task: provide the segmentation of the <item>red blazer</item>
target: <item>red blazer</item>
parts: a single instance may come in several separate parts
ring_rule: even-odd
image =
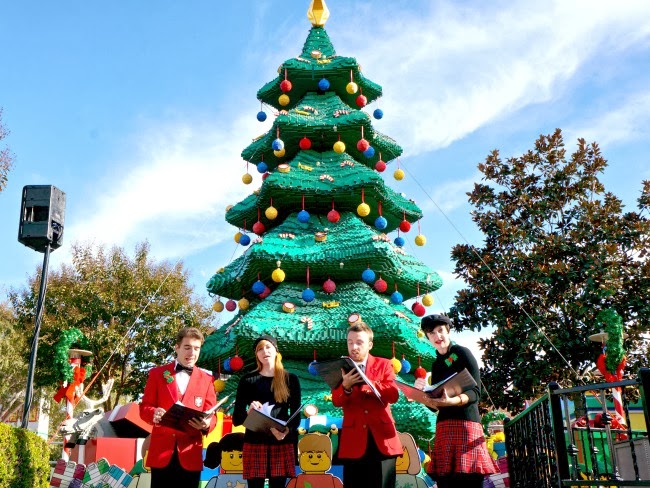
[[[344,459],[357,459],[362,457],[366,451],[369,430],[380,452],[386,456],[401,455],[403,451],[394,423],[389,404],[397,402],[399,397],[399,391],[394,382],[395,376],[392,364],[389,360],[368,355],[365,374],[370,380],[374,380],[374,385],[380,393],[384,404],[379,401],[367,385],[363,384],[358,384],[353,387],[351,394],[346,394],[341,384],[332,391],[332,401],[335,406],[343,408],[343,419],[338,456]]]
[[[202,449],[202,431],[196,430],[189,434],[165,427],[153,423],[154,410],[158,407],[168,410],[175,403],[180,400],[185,405],[191,408],[206,411],[216,404],[216,396],[213,384],[213,377],[195,366],[193,370],[186,391],[182,398],[175,380],[174,362],[167,365],[156,367],[150,370],[143,397],[139,407],[141,419],[153,425],[151,440],[146,463],[148,467],[161,468],[167,466],[171,458],[175,447],[178,451],[179,460],[182,467],[189,471],[199,471],[203,470]],[[209,431],[213,430],[216,424],[216,417],[212,416]],[[174,381],[168,382],[166,376],[171,377]]]

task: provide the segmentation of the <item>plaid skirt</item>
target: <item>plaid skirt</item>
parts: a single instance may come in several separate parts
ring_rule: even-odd
[[[260,478],[283,477],[291,478],[295,477],[296,454],[294,444],[290,443],[274,444],[265,444],[247,443],[245,442],[243,446],[243,479]]]
[[[433,478],[446,475],[462,473],[466,474],[473,473],[487,475],[499,472],[498,468],[488,452],[481,423],[464,420],[450,419],[437,423],[433,448],[430,454],[431,460],[428,471]]]

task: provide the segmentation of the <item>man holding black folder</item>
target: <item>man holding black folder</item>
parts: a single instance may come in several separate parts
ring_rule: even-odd
[[[187,423],[177,429],[161,425],[164,414],[178,402],[194,410],[205,412],[212,409],[216,404],[216,396],[211,375],[195,366],[204,340],[203,335],[198,329],[186,327],[179,331],[175,346],[176,360],[169,364],[151,369],[140,405],[140,415],[143,420],[153,424],[150,445],[147,458],[147,467],[152,468],[151,488],[178,487],[198,488],[203,465],[202,454],[202,436],[214,429],[216,422],[215,416],[191,418]]]
[[[332,401],[335,406],[343,408],[343,422],[338,457],[343,463],[343,482],[346,487],[394,488],[396,480],[395,462],[397,456],[401,455],[403,451],[394,423],[389,404],[397,402],[400,393],[394,381],[395,375],[392,364],[389,360],[372,356],[369,352],[373,345],[373,332],[369,326],[362,322],[357,322],[348,329],[347,342],[349,356],[358,366],[379,393],[381,400],[364,381],[361,375],[354,368],[347,372],[343,371],[341,384],[332,389]]]

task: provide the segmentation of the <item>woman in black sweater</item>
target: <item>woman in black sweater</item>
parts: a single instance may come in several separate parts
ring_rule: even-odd
[[[442,397],[431,400],[431,405],[438,410],[434,442],[429,472],[436,481],[439,488],[460,486],[468,488],[482,488],[484,475],[496,473],[497,469],[487,450],[478,408],[478,402],[481,394],[479,369],[476,360],[468,349],[451,342],[449,334],[452,321],[445,315],[434,314],[423,318],[421,322],[421,329],[435,348],[437,353],[431,368],[431,383],[435,384],[466,368],[476,382],[475,387],[456,396],[449,397],[445,390]],[[414,385],[422,389],[425,385],[425,379],[418,379]]]
[[[274,405],[270,415],[281,420],[286,420],[301,407],[301,391],[297,376],[286,371],[283,367],[276,340],[272,336],[263,335],[254,342],[257,370],[242,377],[238,385],[232,423],[236,426],[243,424],[249,412],[253,409],[260,409],[264,403]],[[284,431],[271,428],[269,433],[246,430],[244,438],[243,455],[243,476],[247,481],[249,488],[262,488],[267,478],[270,488],[284,488],[288,478],[295,477],[297,430],[301,418],[297,414]]]

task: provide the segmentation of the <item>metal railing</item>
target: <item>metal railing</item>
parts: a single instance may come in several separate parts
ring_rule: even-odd
[[[523,412],[504,424],[511,488],[536,488],[569,487],[650,486],[650,447],[648,443],[648,431],[650,424],[650,369],[642,367],[636,379],[562,389],[555,383],[550,383],[548,392],[532,404]],[[629,409],[630,397],[640,397],[645,421],[645,430],[632,430]],[[624,422],[617,422],[618,415],[608,404],[608,394],[614,388],[620,388]],[[599,411],[588,408],[587,397],[598,399]]]

